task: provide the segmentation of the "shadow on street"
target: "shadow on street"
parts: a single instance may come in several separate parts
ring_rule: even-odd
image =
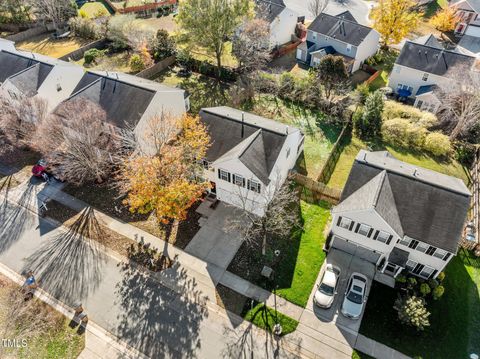
[[[50,240],[44,243],[42,247],[26,259],[24,270],[32,270],[42,283],[42,287],[48,291],[57,298],[69,304],[85,298],[98,287],[101,277],[102,267],[106,259],[98,243],[90,237],[101,235],[101,228],[92,208],[85,208],[81,213],[78,218],[66,232],[61,232]]]
[[[207,317],[206,299],[198,288],[195,279],[189,278],[185,270],[181,268],[177,261],[171,267],[162,271],[161,276],[167,281],[176,285],[176,293],[153,279],[145,269],[141,269],[132,263],[121,263],[123,280],[117,284],[117,295],[122,312],[119,316],[120,323],[117,328],[117,335],[131,345],[152,358],[192,358],[196,356],[196,350],[201,347],[201,341],[199,337],[200,326],[203,319]]]

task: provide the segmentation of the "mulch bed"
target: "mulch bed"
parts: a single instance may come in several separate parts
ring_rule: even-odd
[[[243,317],[245,310],[246,305],[249,298],[219,283],[216,288],[216,301],[218,305],[227,310],[238,315]]]

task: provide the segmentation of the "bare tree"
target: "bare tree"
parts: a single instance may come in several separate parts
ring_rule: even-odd
[[[269,40],[270,42],[270,24],[265,20],[256,18],[254,19],[245,21],[238,29],[234,36],[232,41],[233,53],[239,62],[239,67],[242,72],[252,72],[261,69],[270,59]]]
[[[280,180],[280,176],[260,193],[255,193],[239,186],[235,196],[235,200],[242,210],[243,213],[230,221],[229,226],[231,230],[239,231],[245,234],[245,239],[251,242],[262,241],[262,255],[266,254],[267,243],[269,238],[284,237],[291,235],[292,231],[299,228],[300,224],[299,207],[299,197],[292,180],[288,178],[283,184]],[[259,203],[266,203],[263,215],[259,215],[252,212],[257,208]]]
[[[38,149],[48,161],[54,174],[72,183],[79,185],[89,181],[101,182],[110,175],[126,154],[123,146],[126,131],[120,131],[106,122],[106,114],[99,106],[87,100],[81,99],[75,99],[64,103],[40,126],[38,136],[40,140]]]
[[[31,4],[38,19],[48,22],[52,22],[52,23],[57,30],[61,25],[66,23],[71,17],[77,16],[77,11],[74,5],[71,0],[31,0]]]
[[[478,125],[480,110],[480,74],[472,71],[465,70],[456,72],[450,77],[455,80],[440,83],[436,92],[441,104],[437,112],[437,116],[444,131],[448,132],[451,140],[455,140],[466,135],[476,125]]]
[[[23,97],[17,94],[13,96],[4,90],[0,89],[0,131],[10,144],[14,146],[31,146],[34,140],[36,131],[39,125],[45,120],[47,113],[47,105],[46,101],[38,98],[33,98]]]
[[[145,132],[142,139],[147,147],[155,150],[155,154],[160,153],[166,145],[170,143],[177,136],[181,129],[181,123],[177,118],[163,111],[153,116],[147,121]]]
[[[308,9],[314,18],[318,17],[321,13],[323,13],[329,3],[329,0],[309,0],[308,7]]]

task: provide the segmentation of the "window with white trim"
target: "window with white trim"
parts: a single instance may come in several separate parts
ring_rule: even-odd
[[[408,260],[406,263],[406,269],[409,271],[413,271],[415,267],[416,267],[418,263],[412,260]]]
[[[369,234],[371,227],[367,225],[364,224],[360,224],[357,233],[358,233],[362,235],[367,236]]]
[[[390,237],[390,233],[385,232],[383,231],[379,231],[378,236],[377,234],[376,240],[377,240],[383,243],[386,243]]]
[[[338,225],[338,226],[346,229],[349,230],[351,225],[353,221],[353,220],[350,219],[345,217],[341,217],[340,222]]]
[[[245,187],[245,178],[242,176],[237,174],[233,174],[233,183],[238,186],[243,187]]]
[[[427,81],[428,79],[429,74],[428,73],[424,73],[422,79],[422,81]]]
[[[261,192],[261,184],[258,182],[254,180],[248,180],[248,182],[247,186],[249,190],[259,193]]]
[[[435,252],[434,251],[433,256],[439,258],[443,260],[448,253],[447,251],[437,248]]]
[[[423,253],[425,253],[429,247],[430,246],[424,243],[420,242],[419,242],[415,249]]]
[[[405,238],[401,238],[399,242],[401,244],[405,246],[409,246],[409,245],[411,241],[408,237],[403,237]]]
[[[224,170],[220,169],[218,171],[218,175],[219,179],[229,182],[230,182],[230,173]]]
[[[424,266],[424,267],[419,274],[422,277],[426,279],[430,278],[430,277],[433,273],[435,270],[435,269],[428,266]]]

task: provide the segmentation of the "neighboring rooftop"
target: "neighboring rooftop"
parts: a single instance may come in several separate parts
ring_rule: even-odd
[[[334,16],[322,13],[312,22],[308,28],[310,30],[330,37],[355,46],[360,45],[367,36],[372,30],[372,29],[356,22],[348,19],[351,17],[344,13]]]
[[[357,156],[341,196],[341,201],[338,206],[334,208],[335,212],[373,208],[401,236],[407,236],[455,253],[463,228],[470,202],[470,192],[464,183],[460,179],[441,174],[437,172],[413,166],[397,159],[386,151],[370,152],[361,150]]]
[[[471,69],[475,62],[475,57],[470,56],[430,46],[407,41],[403,47],[400,54],[395,63],[407,67],[441,76],[454,76],[457,72],[468,71]]]
[[[41,63],[36,63],[30,67],[12,76],[8,79],[13,85],[27,97],[32,97],[37,94],[38,90],[52,70],[54,66]]]
[[[285,4],[283,0],[255,0],[256,7],[257,11],[257,15],[264,19],[270,23],[274,21],[279,14],[286,8]]]
[[[81,98],[89,100],[98,105],[105,111],[108,121],[112,124],[120,128],[132,128],[136,126],[148,107],[155,95],[155,91],[124,82],[118,79],[87,72],[82,78],[76,87],[72,96],[66,101],[76,98]]]
[[[444,48],[441,43],[437,40],[435,36],[431,34],[430,34],[420,37],[419,37],[414,40],[412,40],[412,42],[423,45],[425,45],[436,48],[440,49],[444,49]]]
[[[470,5],[470,6],[475,12],[480,13],[480,0],[461,0],[457,1],[453,1],[450,5],[451,6],[456,6],[456,5],[464,2]]]
[[[212,143],[207,152],[206,159],[211,162],[227,160],[233,158],[237,158],[241,161],[265,184],[269,184],[269,177],[288,134],[298,131],[298,129],[258,116],[228,107],[203,108],[200,112],[200,118],[207,127]]]
[[[8,52],[3,50],[4,51],[0,51],[0,84],[10,77],[31,67],[39,62],[15,53]]]
[[[462,49],[467,50],[467,55],[471,55],[476,56],[474,55],[480,54],[480,38],[475,36],[467,35],[463,35],[457,45],[457,48]]]

